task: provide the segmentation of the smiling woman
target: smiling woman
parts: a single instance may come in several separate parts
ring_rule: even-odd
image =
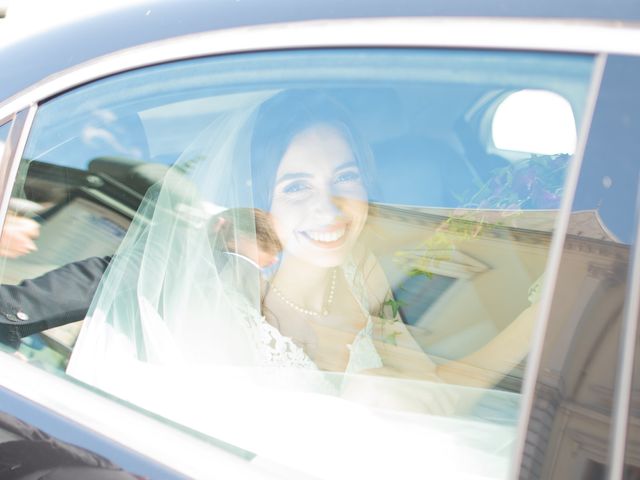
[[[272,217],[275,231],[284,246],[281,261],[263,296],[263,305],[267,320],[282,333],[304,349],[314,363],[323,369],[333,371],[352,371],[355,364],[372,368],[381,367],[379,356],[369,354],[369,359],[351,357],[350,350],[356,356],[375,350],[371,344],[370,333],[360,335],[364,329],[373,327],[369,324],[370,313],[380,311],[386,291],[369,306],[370,299],[361,298],[362,291],[355,298],[344,271],[345,266],[357,263],[358,275],[362,275],[362,254],[358,255],[355,250],[367,218],[368,196],[364,179],[372,177],[370,153],[346,115],[331,98],[316,94],[292,91],[278,95],[261,106],[254,132],[252,149],[255,181],[274,178],[268,209]],[[265,125],[280,124],[281,117],[291,119],[269,139],[268,145],[261,144]],[[366,347],[354,348],[362,336],[370,343]],[[263,160],[272,152],[280,153],[280,158]],[[276,166],[275,174],[265,171],[264,165]],[[278,143],[285,148],[273,148]]]
[[[440,374],[449,381],[476,386],[489,385],[525,356],[535,309],[526,309],[491,345],[461,361],[438,365],[428,357],[403,323],[385,273],[363,237],[369,209],[369,191],[373,191],[371,154],[359,132],[334,100],[315,91],[289,90],[252,98],[247,105],[215,120],[181,157],[170,174],[188,175],[206,189],[212,202],[237,205],[257,199],[256,213],[266,212],[282,250],[277,264],[265,272],[247,266],[245,259],[254,257],[245,252],[221,262],[221,252],[208,246],[221,244],[199,220],[202,199],[198,190],[176,192],[169,178],[149,191],[138,215],[140,220],[129,231],[105,277],[76,346],[67,372],[106,389],[113,389],[113,365],[123,362],[131,355],[123,337],[136,345],[132,360],[185,366],[196,360],[201,365],[294,368],[351,375],[363,373],[440,382]],[[382,389],[386,395],[376,396],[358,380],[327,382],[323,375],[315,375],[313,390],[329,393],[390,408],[405,408],[432,411],[455,411],[457,402],[445,401],[422,407],[424,393],[400,394],[394,389]],[[487,379],[469,380],[480,367],[491,373]],[[250,166],[250,183],[241,165]],[[242,154],[247,142],[250,146],[248,159]],[[165,279],[160,289],[157,278]],[[290,386],[298,388],[298,378]],[[501,363],[494,360],[498,351]]]
[[[365,224],[367,209],[367,197],[358,166],[346,141],[339,132],[330,126],[321,124],[309,128],[295,137],[283,157],[278,169],[271,209],[279,236],[287,240],[288,250],[305,249],[301,244],[298,248],[294,244],[306,243],[317,248],[315,252],[321,255],[330,253],[336,250],[350,250]],[[314,258],[301,252],[298,256],[330,266],[339,262],[340,258]],[[314,213],[314,219],[309,219],[309,212]]]
[[[252,181],[257,191],[264,194],[255,199],[264,210],[270,210],[274,218],[275,226],[286,249],[300,259],[326,266],[340,265],[353,247],[366,221],[368,190],[373,190],[374,167],[370,151],[345,111],[330,97],[313,92],[291,91],[276,96],[261,106],[254,129],[252,143]],[[310,251],[304,253],[304,248],[314,248]]]

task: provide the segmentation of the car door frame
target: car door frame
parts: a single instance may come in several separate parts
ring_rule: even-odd
[[[157,64],[200,57],[238,53],[311,48],[450,48],[516,50],[546,52],[582,53],[596,56],[596,75],[602,75],[607,54],[640,55],[640,28],[609,22],[591,22],[585,24],[556,20],[443,18],[372,18],[368,19],[320,20],[225,29],[173,38],[131,48],[95,59],[51,76],[0,104],[0,124],[13,119],[13,124],[0,168],[0,223],[4,222],[14,179],[38,105],[61,93],[106,76]],[[545,285],[525,376],[519,423],[519,443],[514,453],[512,477],[517,476],[524,446],[524,441],[549,313],[554,283],[553,279]],[[554,280],[558,270],[584,145],[575,154],[553,240],[547,268]],[[39,394],[26,387],[23,381],[14,377],[8,388],[19,394],[26,395],[58,414],[74,417],[82,424],[86,419],[61,405],[48,395]],[[63,391],[72,388],[61,378],[56,379]],[[28,375],[33,379],[49,374],[35,370]],[[593,105],[598,94],[595,88],[588,101]],[[582,134],[584,144],[588,135],[588,127]],[[624,345],[632,354],[635,346]],[[638,301],[634,296],[632,302],[635,306]],[[133,448],[145,448],[137,443]],[[178,462],[181,469],[185,462]]]

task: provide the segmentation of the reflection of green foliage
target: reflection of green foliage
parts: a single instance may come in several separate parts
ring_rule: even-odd
[[[472,240],[494,228],[504,226],[507,218],[521,215],[524,210],[541,209],[559,209],[566,171],[570,157],[567,153],[556,155],[533,155],[528,160],[513,163],[493,170],[489,180],[483,184],[472,194],[462,196],[458,199],[461,207],[439,225],[435,232],[421,243],[417,250],[395,252],[394,259],[411,277],[423,276],[429,279],[433,278],[433,269],[442,261],[450,261],[456,248],[456,243]]]
[[[400,333],[395,331],[383,336],[383,342],[388,343],[393,345],[397,345],[397,337]]]
[[[382,342],[390,344],[397,345],[396,337],[401,333],[392,328],[394,324],[401,321],[398,314],[403,302],[391,298],[383,303],[383,308],[381,315],[381,332]],[[387,314],[389,309],[385,309],[384,307],[390,307],[391,313],[390,318]],[[388,326],[390,330],[385,329]]]
[[[429,280],[433,277],[433,273],[427,270],[424,270],[420,268],[414,267],[407,273],[412,277],[422,276],[426,276]]]
[[[507,166],[493,170],[490,179],[484,184],[463,204],[468,208],[509,210],[528,209],[555,209],[559,208],[566,170],[570,156],[565,154],[557,155],[534,155],[526,161],[516,162]]]
[[[403,268],[407,271],[408,275],[412,277],[424,276],[430,280],[433,276],[432,268],[442,261],[446,261],[451,260],[455,245],[451,237],[444,231],[437,231],[424,241],[421,246],[419,255],[414,251],[399,251],[395,253],[395,261]]]
[[[397,320],[398,314],[400,306],[401,306],[401,302],[394,299],[390,299],[383,303],[385,304],[382,305],[389,306],[390,306],[392,311],[392,322],[398,321]]]

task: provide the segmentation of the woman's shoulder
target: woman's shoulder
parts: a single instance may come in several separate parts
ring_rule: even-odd
[[[356,244],[351,252],[346,264],[347,265],[351,264],[354,268],[358,269],[359,272],[365,279],[375,272],[376,268],[379,267],[379,261],[372,251],[364,245],[360,244]]]
[[[354,284],[361,284],[362,294],[367,296],[366,302],[369,312],[374,314],[380,310],[390,293],[391,289],[385,273],[376,255],[369,249],[362,245],[360,245],[352,251],[351,261],[353,270]]]

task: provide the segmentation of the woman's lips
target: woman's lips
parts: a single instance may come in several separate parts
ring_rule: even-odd
[[[326,249],[335,248],[341,246],[344,242],[346,238],[346,234],[348,229],[348,225],[339,225],[339,226],[317,229],[300,231],[299,233],[310,242],[314,245]]]

